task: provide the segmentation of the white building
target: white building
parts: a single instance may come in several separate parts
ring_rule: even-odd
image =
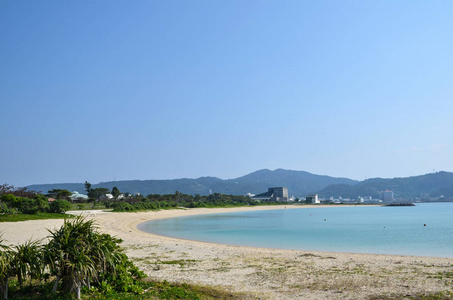
[[[311,200],[311,203],[314,204],[319,204],[320,202],[319,197],[318,199],[318,194],[313,194],[315,195],[308,195],[306,198],[306,200]]]
[[[81,194],[76,191],[73,191],[71,196],[68,197],[72,200],[71,201],[89,200],[88,199],[89,197],[87,195]]]

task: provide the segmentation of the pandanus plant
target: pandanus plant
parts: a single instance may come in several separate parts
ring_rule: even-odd
[[[59,229],[54,231],[50,231],[50,240],[45,249],[45,259],[49,267],[52,274],[56,276],[53,292],[55,292],[61,280],[64,292],[75,292],[78,298],[80,298],[81,288],[85,285],[90,287],[91,282],[98,282],[107,273],[110,275],[117,273],[118,269],[124,266],[124,262],[129,262],[127,258],[118,245],[121,241],[106,234],[99,233],[94,225],[92,220],[86,220],[80,216],[70,220],[65,220],[63,226]]]
[[[81,295],[81,288],[85,285],[89,287],[91,283],[102,283],[106,285],[113,284],[125,292],[134,287],[139,290],[139,287],[134,285],[134,279],[144,278],[144,273],[134,266],[123,252],[119,245],[122,240],[98,232],[92,221],[79,216],[72,219],[65,219],[64,224],[58,229],[50,231],[49,242],[45,246],[41,246],[38,241],[28,241],[21,245],[11,247],[5,246],[0,238],[0,289],[2,298],[7,300],[9,277],[17,276],[20,288],[26,279],[41,278],[46,267],[55,277],[53,290],[54,294],[61,283],[63,292],[75,293],[80,300]]]
[[[35,278],[40,278],[43,273],[44,265],[42,257],[42,247],[39,243],[39,241],[33,241],[29,240],[23,244],[12,247],[9,247],[2,244],[3,241],[0,241],[0,289],[2,293],[2,299],[8,299],[8,285],[10,277],[17,276],[20,288],[22,288],[24,280],[28,277],[30,281]]]
[[[8,297],[8,289],[9,277],[11,276],[12,270],[11,265],[12,267],[12,254],[11,249],[7,246],[3,244],[3,240],[0,240],[0,288],[3,299],[7,299]]]
[[[45,249],[45,260],[49,267],[52,274],[56,276],[53,291],[55,293],[61,280],[63,284],[64,292],[76,292],[78,298],[80,298],[80,291],[84,280],[96,272],[96,258],[92,256],[92,247],[91,242],[97,233],[91,220],[86,221],[81,217],[77,217],[72,220],[65,219],[63,226],[54,231],[49,231],[50,235],[50,240]]]
[[[44,265],[42,251],[42,247],[39,241],[35,241],[29,240],[23,244],[12,247],[12,264],[11,266],[13,275],[16,275],[19,283],[19,287],[22,289],[24,280],[28,277],[30,278],[30,282],[33,279],[41,278],[44,269]]]

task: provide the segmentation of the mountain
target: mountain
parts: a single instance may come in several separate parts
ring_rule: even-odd
[[[359,182],[345,178],[337,178],[321,175],[312,174],[308,172],[279,169],[273,171],[265,169],[263,169],[238,178],[226,181],[223,186],[224,193],[230,194],[230,192],[234,191],[234,185],[242,186],[247,190],[255,194],[263,192],[266,192],[269,187],[275,187],[282,186],[287,187],[290,195],[300,196],[314,193],[332,184],[342,184],[353,185]]]
[[[357,183],[357,181],[345,178],[338,178],[313,174],[303,171],[295,171],[279,169],[273,171],[265,169],[234,179],[223,180],[215,177],[202,177],[195,179],[153,180],[134,180],[120,181],[102,182],[98,184],[92,184],[92,188],[96,188],[101,187],[111,189],[115,186],[122,192],[136,193],[140,193],[144,195],[153,194],[171,194],[178,190],[180,193],[207,195],[211,193],[220,193],[238,195],[244,195],[248,193],[256,194],[266,192],[269,187],[283,186],[287,187],[290,195],[301,196],[316,192],[330,185],[340,184],[353,185]],[[27,188],[45,193],[52,189],[65,189],[81,193],[85,193],[85,188],[83,183],[62,183],[58,184],[49,184],[33,185],[27,186]]]
[[[429,193],[431,197],[438,197],[442,195],[449,197],[453,196],[453,172],[440,172],[417,176],[402,178],[385,179],[381,178],[376,178],[365,180],[354,185],[337,184],[328,186],[318,192],[319,196],[327,198],[332,197],[355,198],[359,196],[372,196],[375,198],[379,198],[380,192],[388,189],[394,192],[396,198],[403,198],[410,199],[416,197],[420,197],[420,193]]]

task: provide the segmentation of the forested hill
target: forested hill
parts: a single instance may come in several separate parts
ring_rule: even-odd
[[[111,189],[115,186],[122,192],[136,193],[137,192],[144,195],[153,194],[170,194],[178,191],[182,193],[196,195],[194,194],[206,195],[213,193],[220,193],[236,195],[244,195],[248,193],[256,194],[266,192],[269,187],[283,186],[288,188],[290,195],[301,196],[316,192],[332,184],[343,184],[352,185],[357,183],[357,181],[345,178],[338,178],[313,174],[303,171],[295,171],[279,169],[273,171],[265,169],[234,179],[223,180],[213,177],[203,177],[195,179],[151,180],[136,180],[103,182],[96,184],[92,183],[92,188],[97,188],[101,187]],[[34,185],[26,186],[30,189],[45,193],[52,189],[65,189],[81,193],[85,193],[84,183],[63,183],[61,184],[50,184]]]
[[[400,178],[387,179],[379,178],[375,178],[366,180],[353,185],[338,184],[328,186],[318,192],[319,196],[328,198],[331,197],[356,198],[359,196],[372,196],[379,199],[380,192],[388,189],[394,192],[396,198],[409,198],[420,197],[420,193],[429,193],[431,197],[438,197],[442,195],[446,197],[453,197],[453,173],[449,172],[438,172],[419,176]]]

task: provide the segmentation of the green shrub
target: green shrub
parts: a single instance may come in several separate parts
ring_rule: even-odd
[[[64,213],[69,210],[71,209],[71,203],[66,200],[62,199],[60,199],[52,202],[49,207],[50,212],[55,213]]]
[[[113,211],[132,211],[136,210],[132,205],[126,202],[117,202],[119,203],[114,203],[109,207],[113,208]]]

